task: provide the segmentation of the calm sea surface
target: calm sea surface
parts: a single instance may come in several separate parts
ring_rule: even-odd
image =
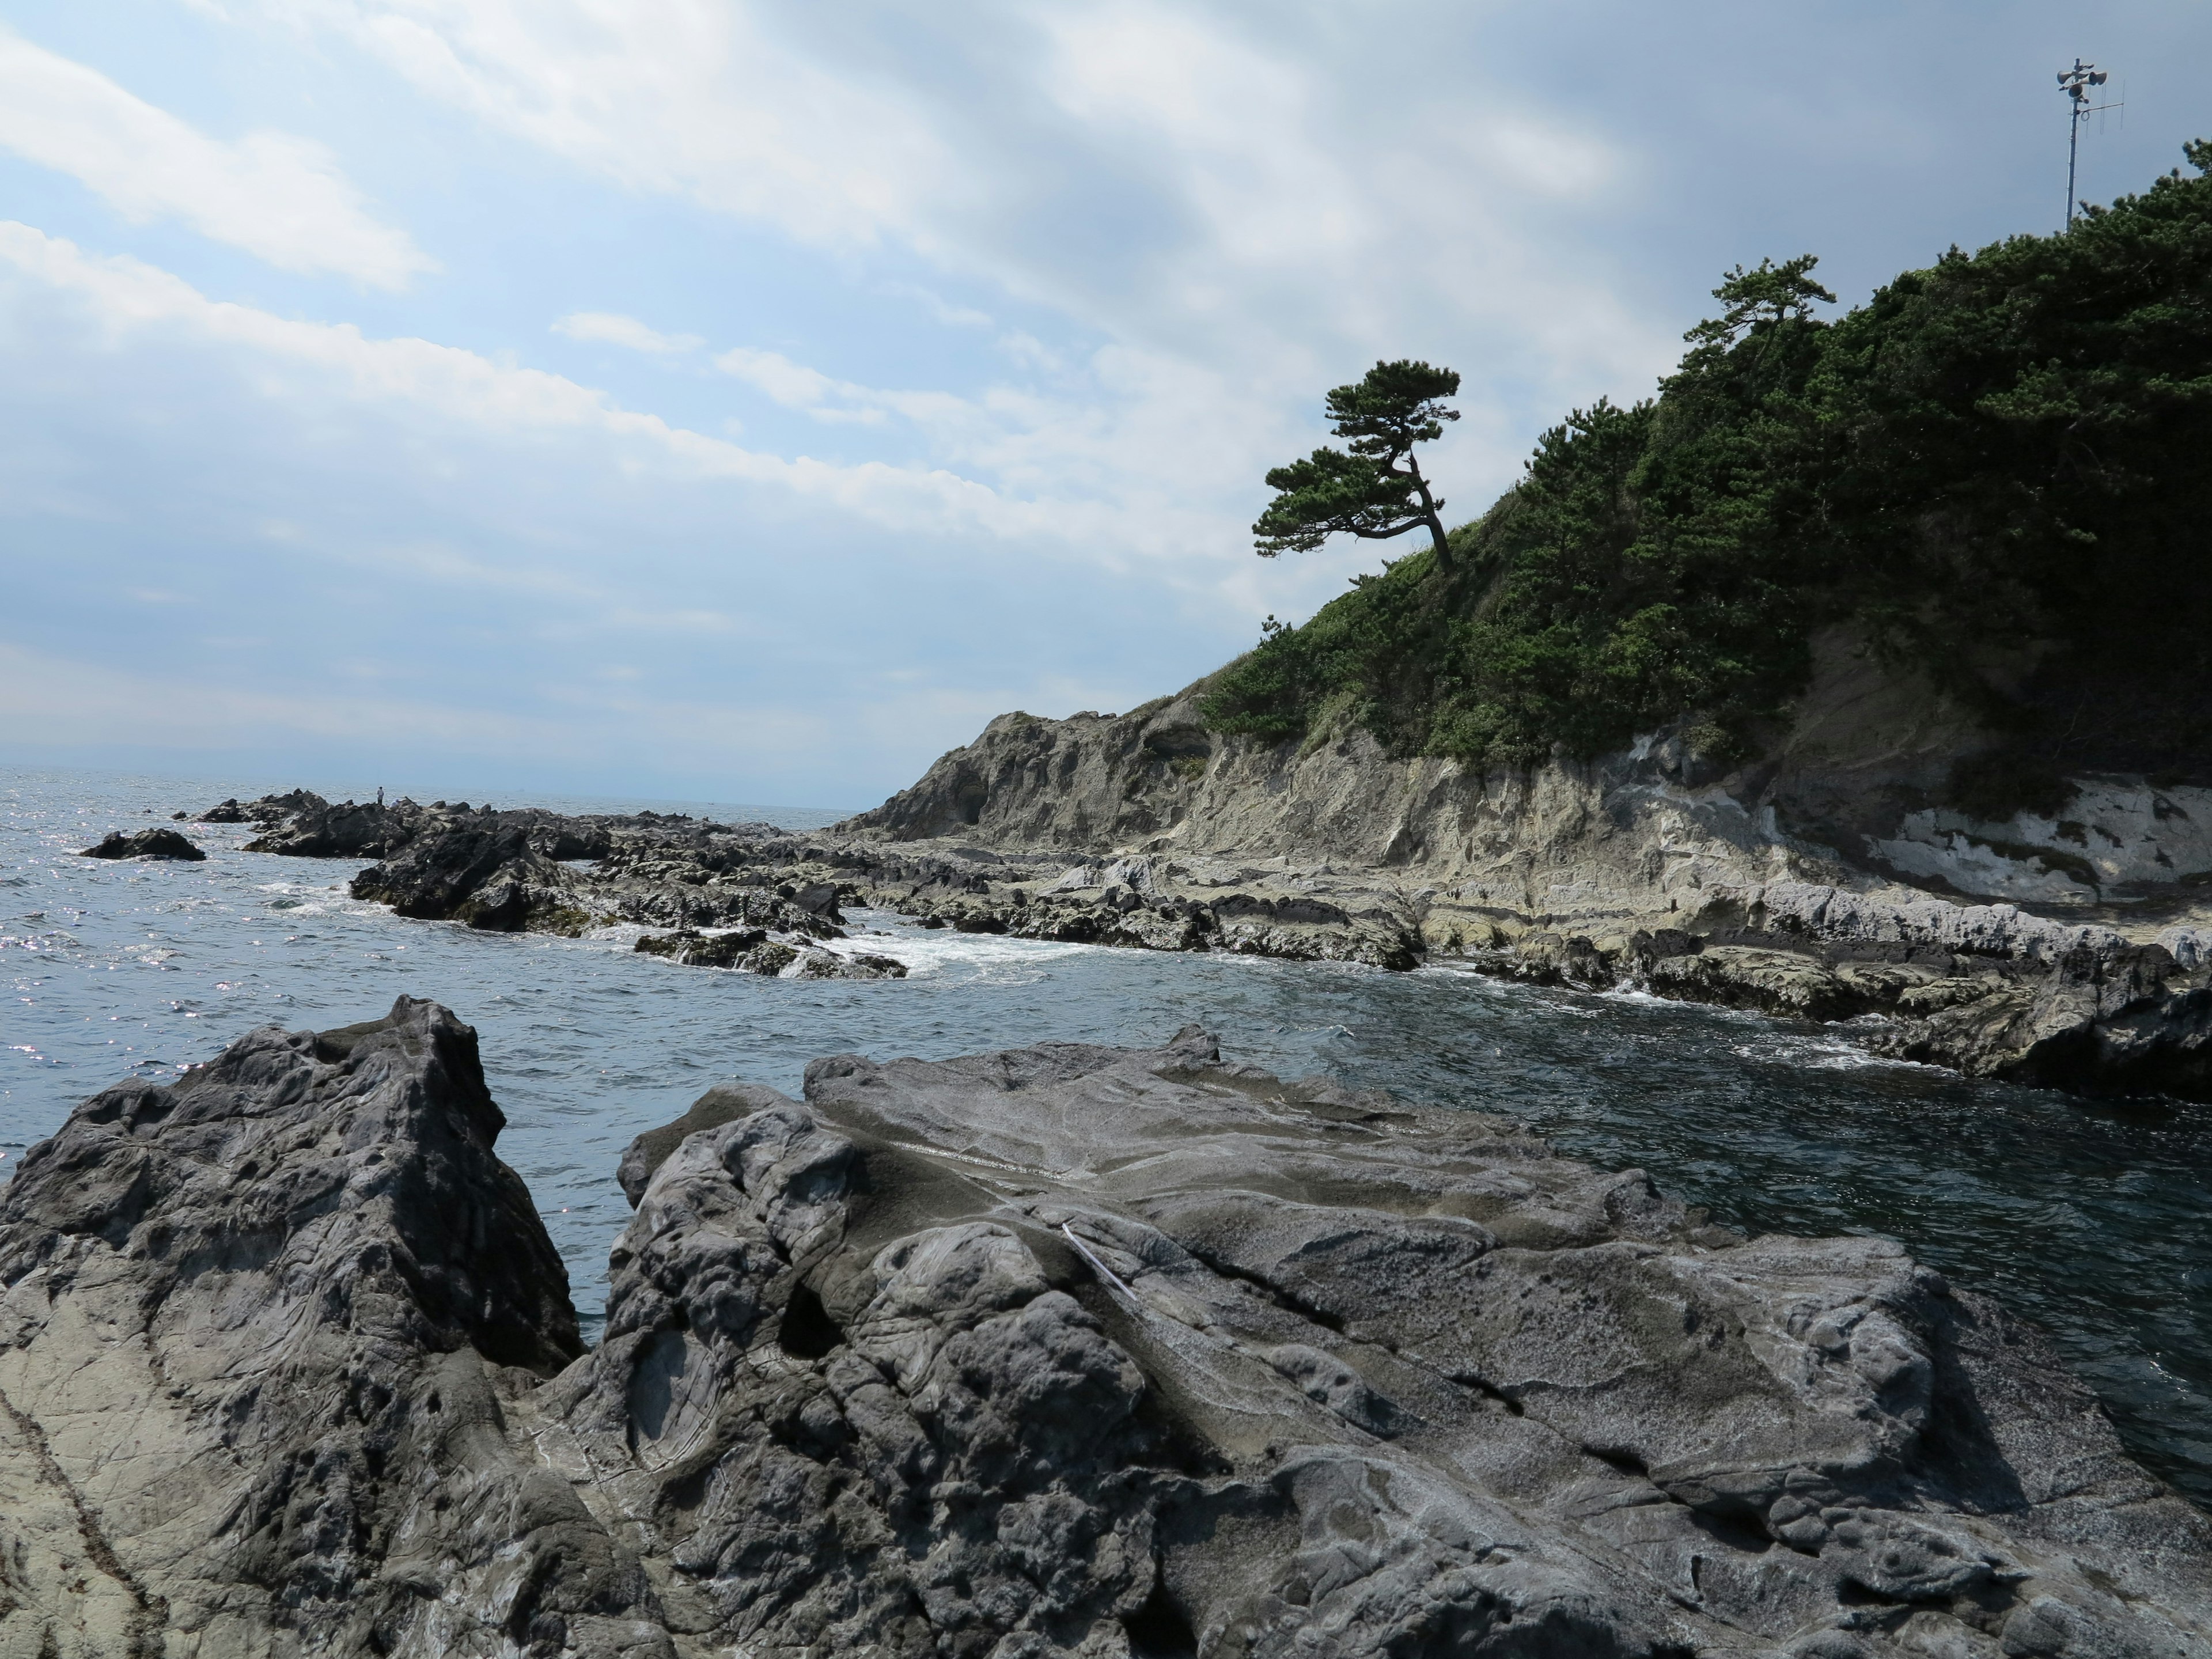
[[[1664,1189],[1750,1231],[1880,1233],[2040,1324],[2099,1392],[2134,1452],[2201,1503],[2212,1504],[2212,1109],[2152,1100],[2094,1103],[1866,1058],[1833,1030],[1627,996],[1578,994],[1500,984],[1445,968],[1411,974],[946,935],[862,913],[874,949],[910,965],[903,982],[798,981],[679,967],[630,952],[627,942],[492,935],[403,920],[344,893],[360,863],[244,854],[248,826],[186,826],[210,853],[204,865],[107,864],[76,856],[102,836],[270,786],[0,769],[0,1174],[85,1097],[127,1076],[168,1078],[260,1024],[320,1030],[381,1015],[400,993],[440,1000],[477,1027],[490,1085],[510,1120],[500,1151],[526,1179],[567,1261],[588,1336],[598,1328],[607,1249],[629,1214],[612,1175],[627,1141],[733,1075],[795,1091],[807,1060],[835,1051],[938,1058],[1052,1039],[1149,1045],[1194,1020],[1220,1034],[1225,1052],[1290,1075],[1318,1072],[1414,1101],[1508,1114],[1596,1164],[1648,1169]],[[813,828],[839,814],[720,805],[500,796],[495,804],[624,811],[646,806]]]

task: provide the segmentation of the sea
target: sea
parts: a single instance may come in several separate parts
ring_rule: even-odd
[[[1407,974],[1218,955],[1167,954],[926,931],[885,913],[848,912],[868,948],[909,967],[900,981],[794,981],[680,966],[634,952],[630,933],[574,941],[404,920],[346,891],[362,863],[245,853],[251,826],[179,825],[209,853],[205,863],[102,862],[79,855],[111,830],[135,830],[297,780],[185,779],[0,767],[0,1180],[82,1099],[124,1079],[169,1079],[258,1025],[321,1030],[381,1016],[400,994],[441,1000],[477,1028],[489,1085],[508,1119],[498,1150],[527,1182],[567,1266],[587,1338],[601,1325],[608,1250],[630,1214],[613,1173],[631,1137],[676,1116],[713,1083],[742,1078],[796,1092],[806,1062],[831,1053],[941,1058],[1050,1040],[1151,1046],[1193,1021],[1218,1035],[1224,1054],[1287,1075],[1320,1074],[1425,1104],[1505,1115],[1594,1164],[1646,1170],[1662,1189],[1748,1233],[1880,1234],[2039,1327],[2095,1392],[2134,1455],[2203,1506],[2212,1495],[2212,1108],[2155,1097],[2100,1100],[1984,1082],[1867,1054],[1851,1027],[1784,1021],[1626,994],[1586,994],[1505,983],[1445,963]],[[502,793],[491,803],[581,811],[653,810],[813,829],[843,815],[832,810]]]

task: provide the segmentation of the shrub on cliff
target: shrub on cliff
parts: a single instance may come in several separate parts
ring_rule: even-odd
[[[2212,616],[2206,529],[2212,520],[2212,143],[2187,149],[2197,178],[2173,173],[2051,236],[2020,236],[1902,276],[1832,324],[1816,319],[1810,257],[1732,272],[1716,291],[1723,313],[1689,331],[1690,349],[1655,398],[1625,409],[1602,400],[1543,434],[1519,483],[1480,520],[1453,533],[1449,563],[1425,551],[1364,579],[1299,629],[1279,629],[1215,678],[1205,708],[1216,728],[1282,739],[1352,720],[1398,752],[1453,755],[1479,764],[1526,764],[1556,752],[1592,757],[1662,723],[1684,721],[1710,754],[1749,754],[1805,684],[1815,631],[1846,622],[1879,653],[1919,667],[2010,736],[2021,776],[2073,763],[2200,774],[2212,763],[2212,698],[2197,665]]]

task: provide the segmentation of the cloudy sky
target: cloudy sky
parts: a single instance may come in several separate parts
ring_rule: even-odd
[[[1003,710],[1117,710],[1183,684],[1253,642],[1264,614],[1303,617],[1380,555],[1372,543],[1275,562],[1249,552],[1264,471],[1320,441],[1319,396],[1381,356],[1419,356],[1463,372],[1465,415],[1433,464],[1462,518],[1510,484],[1536,434],[1573,404],[1646,392],[1728,264],[1811,250],[1846,301],[1944,248],[2055,226],[2064,201],[2065,117],[2053,74],[2079,53],[2112,66],[2129,107],[2084,137],[2083,195],[2137,188],[2211,127],[2212,7],[1957,0],[1821,3],[1229,0],[0,0],[0,763],[132,768],[180,775],[377,779],[422,793],[530,789],[838,806],[872,804]]]

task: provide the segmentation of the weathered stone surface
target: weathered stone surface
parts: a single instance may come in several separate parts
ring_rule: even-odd
[[[640,1595],[574,1496],[507,1449],[500,1394],[561,1369],[580,1349],[564,1273],[522,1184],[491,1150],[502,1117],[483,1087],[473,1032],[437,1006],[402,999],[386,1019],[324,1035],[257,1030],[169,1088],[127,1082],[84,1103],[55,1138],[30,1150],[0,1203],[0,1653],[98,1656],[516,1652],[542,1608],[624,1607]]]
[[[86,1103],[0,1197],[0,1644],[6,1654],[698,1656],[2186,1656],[2212,1653],[2212,1528],[2124,1458],[2090,1399],[2030,1336],[1880,1240],[1738,1239],[1664,1200],[1638,1172],[1601,1173],[1484,1116],[1419,1110],[1227,1065],[1194,1030],[1156,1051],[1050,1046],[936,1064],[832,1057],[808,1068],[805,1100],[730,1084],[631,1147],[620,1174],[638,1213],[614,1252],[606,1340],[580,1357],[560,1266],[518,1180],[499,1163],[471,1034],[443,1009],[403,1000],[388,1019],[322,1036],[257,1031],[171,1090],[131,1083]]]
[[[119,831],[112,832],[95,846],[83,850],[82,856],[112,860],[138,858],[149,858],[199,862],[206,858],[204,851],[178,831],[163,827],[146,830],[127,836]]]

